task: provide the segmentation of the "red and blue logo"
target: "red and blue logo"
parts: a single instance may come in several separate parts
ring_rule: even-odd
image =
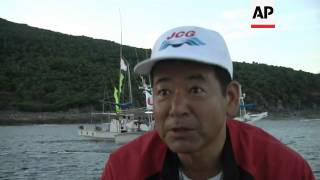
[[[196,33],[195,31],[190,31],[184,32],[186,31],[181,31],[179,32],[174,32],[169,36],[162,42],[160,47],[159,50],[161,50],[165,49],[170,46],[175,47],[175,48],[178,47],[183,46],[181,45],[186,44],[190,46],[196,46],[205,45],[205,43],[200,40],[196,37],[194,37]]]

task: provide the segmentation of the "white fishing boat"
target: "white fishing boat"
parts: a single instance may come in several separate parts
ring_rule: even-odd
[[[153,121],[152,112],[146,108],[131,108],[124,110],[119,111],[121,112],[107,113],[109,112],[101,113],[92,113],[91,120],[91,124],[83,125],[79,126],[78,132],[80,136],[92,138],[97,139],[103,139],[111,141],[115,141],[118,144],[124,144],[140,135],[149,130],[153,129]],[[98,121],[93,119],[95,118],[102,119],[100,123],[92,123]]]
[[[146,107],[144,112],[145,118],[143,119],[145,119],[144,123],[135,120],[128,123],[127,126],[128,131],[115,135],[115,143],[118,145],[126,144],[127,143],[138,137],[148,131],[154,129],[153,111],[153,104],[152,97],[151,86],[147,85],[143,77],[141,77],[142,83],[143,86],[139,89],[143,89],[144,95],[145,93]]]
[[[151,86],[148,86],[145,82],[142,76],[141,77],[143,87],[141,88],[145,94],[146,100],[146,108],[134,108],[130,107],[133,101],[132,98],[132,94],[130,74],[130,64],[123,58],[122,51],[122,24],[121,26],[121,33],[120,56],[120,69],[119,86],[114,88],[114,102],[106,102],[104,97],[102,101],[103,110],[102,113],[92,113],[92,117],[99,115],[105,116],[105,122],[87,125],[81,125],[78,131],[80,136],[88,137],[93,138],[100,138],[108,140],[114,141],[118,144],[124,144],[140,135],[149,130],[153,129],[153,119],[150,107],[152,108],[152,99]],[[120,103],[120,98],[123,94],[123,82],[125,78],[128,84],[127,88],[129,89],[129,102],[125,103]],[[115,109],[115,112],[109,113],[105,112],[104,109],[105,103],[114,105]],[[121,13],[120,15],[120,25],[121,23]]]
[[[78,133],[81,136],[93,138],[101,138],[114,141],[115,135],[122,132],[122,131],[126,131],[125,123],[134,118],[129,114],[124,113],[120,113],[122,107],[132,104],[132,98],[131,85],[130,74],[129,63],[125,62],[124,58],[120,58],[120,67],[119,86],[114,88],[114,96],[115,100],[112,102],[105,101],[105,96],[102,101],[102,113],[91,113],[91,123],[86,125],[79,126]],[[120,103],[121,92],[123,88],[124,73],[127,72],[129,92],[130,102],[128,103]],[[105,104],[113,105],[115,108],[115,112],[105,112]],[[99,123],[95,123],[97,118],[101,119]]]
[[[118,144],[124,144],[151,129],[153,129],[152,104],[151,86],[147,85],[143,78],[141,76],[142,84],[143,86],[139,88],[142,89],[145,95],[146,99],[146,107],[140,108],[126,108],[125,106],[132,104],[132,96],[129,64],[123,59],[121,59],[120,65],[120,69],[119,89],[115,88],[114,94],[115,102],[107,102],[102,99],[102,107],[103,111],[100,113],[91,113],[91,123],[86,125],[79,126],[78,133],[80,136],[92,138],[97,139],[103,139],[107,140],[114,141]],[[129,96],[130,100],[129,103],[119,103],[122,87],[122,81],[124,78],[122,72],[127,72],[129,92]],[[105,104],[112,104],[115,108],[115,112],[104,112]],[[96,118],[103,119],[98,123],[93,123],[97,121]]]
[[[115,137],[115,142],[118,146],[119,145],[125,144],[140,136],[146,132],[154,128],[152,127],[154,126],[152,122],[154,122],[150,117],[149,121],[149,125],[139,123],[138,121],[132,121],[126,125],[129,127],[127,127],[128,131],[121,133],[116,134]]]
[[[244,92],[242,95],[241,88],[240,86],[240,93],[241,95],[239,100],[240,102],[240,106],[239,117],[237,117],[234,119],[244,122],[249,123],[253,123],[262,119],[268,116],[268,112],[256,113],[248,113],[246,109],[249,105],[247,103],[246,105],[244,100],[246,95],[245,94]]]
[[[85,125],[83,125],[79,126],[78,133],[80,136],[92,138],[97,139],[103,139],[107,140],[114,141],[115,135],[121,133],[121,131],[124,131],[124,127],[120,123],[125,121],[117,118],[117,114],[115,113],[91,113],[91,118],[104,117],[102,116],[107,117],[106,122],[98,123],[92,123]],[[92,119],[91,122],[93,122]]]
[[[241,116],[236,118],[237,120],[249,123],[253,123],[257,121],[261,120],[266,117],[268,116],[268,112],[263,112],[261,113],[257,113],[253,114],[247,113],[241,117]]]
[[[131,140],[136,137],[153,128],[153,122],[152,115],[147,114],[144,112],[150,112],[143,108],[137,109],[131,109],[125,110],[119,113],[92,113],[92,118],[95,118],[105,116],[105,122],[99,123],[92,123],[84,125],[79,126],[78,133],[80,136],[97,139],[103,139],[111,141],[115,141],[118,144],[122,144]],[[126,138],[126,141],[122,140]],[[135,136],[131,135],[134,134]],[[117,136],[120,135],[122,136]]]

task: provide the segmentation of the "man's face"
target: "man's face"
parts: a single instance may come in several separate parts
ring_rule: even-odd
[[[223,96],[220,85],[216,77],[212,67],[198,63],[184,62],[185,63],[176,62],[162,62],[157,64],[153,72],[153,91],[154,105],[155,127],[161,137],[172,151],[178,153],[189,153],[196,152],[218,141],[225,127],[225,123],[227,110],[227,98]]]

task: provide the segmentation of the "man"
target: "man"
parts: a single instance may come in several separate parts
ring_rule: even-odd
[[[231,119],[235,114],[239,106],[239,83],[232,80],[233,74],[233,67],[225,41],[217,32],[198,27],[184,26],[167,31],[158,39],[153,48],[151,58],[141,62],[135,68],[136,72],[142,74],[150,74],[152,78],[155,125],[155,130],[147,133],[135,140],[121,147],[110,155],[101,179],[119,179],[123,180],[158,179],[192,179],[199,180],[210,179],[217,180],[221,179],[228,180],[275,180],[314,179],[311,169],[305,160],[299,155],[259,128]]]

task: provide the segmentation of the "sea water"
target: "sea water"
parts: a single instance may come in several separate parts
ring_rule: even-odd
[[[99,179],[100,176],[110,152],[114,151],[117,147],[114,143],[101,140],[93,140],[78,136],[77,129],[79,125],[74,124],[70,125],[35,125],[13,126],[0,126],[0,180],[6,180],[29,179],[45,179],[52,180],[59,179],[78,180]],[[317,179],[320,179],[320,120],[306,120],[263,120],[256,123],[256,126],[261,127],[301,154],[310,164],[315,174]]]

